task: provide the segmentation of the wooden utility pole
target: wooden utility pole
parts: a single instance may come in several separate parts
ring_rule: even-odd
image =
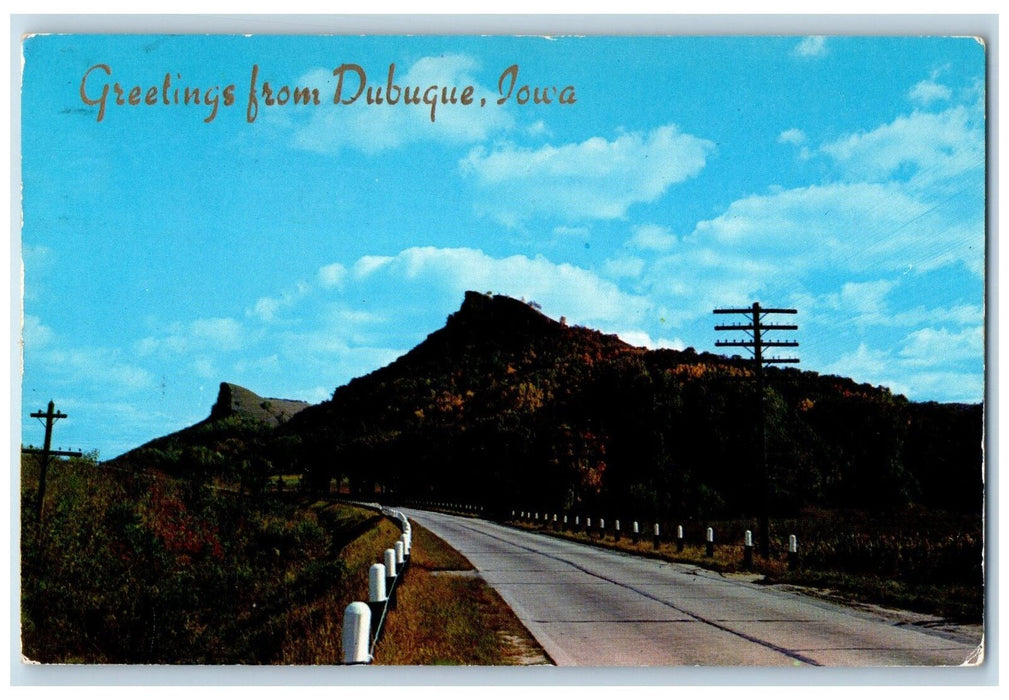
[[[47,471],[50,458],[53,454],[62,455],[77,455],[81,453],[58,451],[51,451],[51,443],[53,426],[56,420],[67,417],[66,414],[54,410],[54,402],[51,400],[45,413],[38,411],[30,414],[30,418],[45,419],[45,433],[43,450],[39,451],[31,448],[21,450],[27,453],[36,453],[40,455],[39,461],[40,465],[39,481],[36,505],[36,512],[37,522],[41,523],[45,495]]]
[[[742,314],[748,317],[748,322],[715,326],[715,331],[744,332],[749,336],[749,340],[720,340],[715,343],[717,347],[744,347],[752,353],[756,379],[758,443],[757,448],[758,472],[760,480],[760,526],[759,541],[760,553],[765,559],[769,557],[769,481],[767,464],[764,389],[764,364],[799,363],[799,358],[766,357],[763,349],[773,347],[798,347],[798,342],[793,340],[779,341],[764,339],[765,331],[797,330],[798,326],[790,324],[764,324],[763,319],[770,314],[797,314],[797,309],[764,308],[756,301],[752,306],[747,308],[713,309],[714,314]]]

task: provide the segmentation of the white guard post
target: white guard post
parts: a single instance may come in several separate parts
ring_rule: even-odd
[[[369,646],[371,627],[371,611],[368,605],[362,602],[353,602],[347,606],[344,616],[343,633],[343,658],[344,664],[366,664],[371,662]]]
[[[375,603],[380,603],[386,601],[386,570],[384,565],[380,563],[376,563],[371,566],[369,573],[369,601]]]

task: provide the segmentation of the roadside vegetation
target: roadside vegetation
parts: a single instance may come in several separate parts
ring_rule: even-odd
[[[984,612],[983,531],[981,520],[963,515],[913,509],[906,509],[883,516],[854,511],[809,511],[801,517],[771,521],[771,559],[764,560],[754,551],[752,572],[761,576],[764,583],[782,583],[815,588],[820,595],[834,596],[940,616],[956,622],[981,624]],[[755,520],[726,520],[684,523],[684,547],[681,553],[667,533],[675,532],[676,523],[664,524],[660,549],[654,549],[652,535],[643,535],[636,545],[625,528],[618,542],[611,529],[604,538],[598,533],[573,532],[551,524],[512,520],[509,524],[574,540],[727,573],[743,572],[743,533],[748,529],[758,532]],[[788,535],[797,534],[799,551],[798,568],[791,570],[787,562]],[[706,554],[705,533],[710,525],[716,534],[713,557]]]
[[[46,503],[41,530],[35,521],[34,504],[38,474],[36,459],[29,457],[22,461],[21,631],[23,656],[34,661],[55,663],[256,664],[285,663],[339,663],[342,610],[367,590],[367,566],[400,535],[396,527],[370,510],[305,500],[296,494],[249,496],[213,484],[173,478],[157,472],[131,472],[108,469],[89,457],[50,464]]]
[[[474,574],[473,567],[465,558],[427,530],[415,524],[413,528],[413,545],[410,564],[398,594],[398,607],[387,619],[385,631],[376,648],[375,663],[390,665],[507,665],[549,663],[540,648],[497,593]]]
[[[42,528],[37,527],[34,508],[39,472],[34,456],[22,460],[21,513],[21,651],[27,659],[44,663],[245,664],[331,665],[342,662],[342,614],[350,602],[367,599],[369,569],[400,536],[398,525],[368,509],[311,498],[296,490],[296,480],[284,479],[284,487],[248,495],[235,484],[170,477],[158,471],[119,470],[101,464],[92,456],[50,464]],[[399,607],[388,617],[386,634],[378,646],[376,664],[497,664],[546,662],[537,646],[503,601],[481,579],[456,573],[473,570],[468,561],[428,531],[415,525],[412,565],[399,589]]]

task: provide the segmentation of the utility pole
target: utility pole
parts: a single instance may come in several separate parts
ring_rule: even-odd
[[[51,443],[53,426],[56,420],[67,417],[66,414],[54,410],[54,403],[51,399],[45,414],[41,410],[30,414],[30,418],[45,419],[45,430],[44,445],[41,451],[31,448],[23,449],[22,452],[40,454],[40,469],[38,490],[36,504],[37,523],[41,523],[46,486],[46,479],[50,456],[54,454],[61,455],[79,455],[79,452],[51,451]]]
[[[763,308],[757,301],[749,308],[714,309],[713,314],[741,314],[747,317],[747,322],[715,326],[715,331],[744,332],[749,336],[749,340],[719,340],[714,344],[718,347],[744,347],[752,353],[757,386],[758,470],[760,481],[760,524],[759,543],[760,553],[765,559],[769,558],[769,483],[766,448],[764,381],[764,364],[799,363],[799,358],[769,357],[764,356],[764,349],[774,347],[797,347],[799,342],[792,340],[777,341],[766,339],[763,334],[768,331],[797,330],[798,325],[763,323],[764,318],[771,314],[797,314],[797,309]]]

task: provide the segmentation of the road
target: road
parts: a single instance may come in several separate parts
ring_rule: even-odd
[[[477,519],[404,509],[404,513],[461,552],[508,604],[558,666],[804,666],[933,666],[962,664],[976,651],[972,643],[836,604],[683,565],[624,554],[507,527]]]

